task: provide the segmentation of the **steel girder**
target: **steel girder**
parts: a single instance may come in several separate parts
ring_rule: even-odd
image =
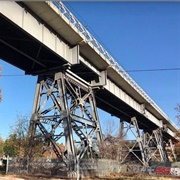
[[[45,142],[48,142],[48,147],[52,148],[54,152],[60,161],[64,161],[68,166],[69,170],[73,171],[78,167],[76,166],[84,156],[84,155],[89,156],[93,154],[98,148],[98,144],[102,139],[102,134],[99,122],[98,115],[96,107],[96,103],[93,90],[91,86],[86,82],[68,70],[64,70],[57,73],[53,77],[43,76],[39,76],[38,78],[33,109],[32,116],[30,121],[29,134],[32,140],[37,137],[37,132],[40,131],[43,138]],[[62,150],[59,145],[64,139],[65,143],[65,151]]]

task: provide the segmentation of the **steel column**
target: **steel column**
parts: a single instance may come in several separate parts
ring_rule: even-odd
[[[36,122],[38,120],[37,111],[40,106],[40,94],[42,90],[42,84],[41,82],[43,78],[42,76],[38,76],[38,78],[36,86],[34,101],[32,112],[32,114],[30,122],[29,131],[29,137],[31,137],[35,136],[36,126],[37,125]]]
[[[144,149],[143,139],[142,139],[139,128],[137,120],[134,116],[132,119],[131,117],[131,121],[133,122],[135,128],[136,136],[136,141],[138,142],[142,158],[142,160],[143,164],[147,166],[148,165],[145,154]]]
[[[170,147],[166,148],[168,154],[168,158],[172,161],[176,161],[177,159],[176,153],[175,152],[174,145],[171,138],[170,140],[169,138],[169,146]]]
[[[157,148],[159,151],[160,157],[162,162],[164,162],[168,161],[168,158],[167,153],[165,147],[165,143],[163,139],[162,130],[163,129],[159,128],[153,131],[153,132],[156,142]]]
[[[119,135],[118,151],[118,155],[117,160],[121,162],[123,158],[122,153],[123,149],[122,151],[123,136],[124,122],[123,120],[120,120]]]
[[[75,167],[74,166],[76,162],[76,155],[74,141],[73,137],[72,128],[71,122],[69,109],[68,107],[68,103],[67,94],[65,86],[65,76],[63,72],[60,72],[55,74],[55,80],[57,84],[58,93],[59,97],[59,103],[61,107],[60,112],[61,110],[61,115],[64,116],[63,119],[63,123],[64,131],[65,141],[66,157],[69,161],[69,169],[73,171]]]

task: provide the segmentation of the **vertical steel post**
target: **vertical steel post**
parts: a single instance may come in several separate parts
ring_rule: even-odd
[[[122,143],[124,142],[122,142],[124,138],[123,136],[124,122],[124,121],[120,119],[119,135],[119,137],[118,142],[119,140],[118,147],[118,154],[117,159],[118,161],[122,161],[123,157],[122,159]]]
[[[96,103],[93,91],[91,88],[90,92],[91,90],[91,95],[89,99],[90,106],[92,110],[92,118],[93,118],[95,122],[96,130],[95,130],[98,143],[100,143],[102,140],[102,132],[99,120],[97,109]]]
[[[30,121],[29,132],[28,130],[29,138],[30,138],[34,136],[35,135],[36,127],[36,123],[38,119],[38,111],[40,107],[40,94],[42,90],[42,85],[41,80],[42,82],[43,78],[42,76],[38,76],[36,87],[34,101],[33,105],[32,114]]]
[[[131,118],[132,123],[133,122],[136,132],[136,139],[139,145],[140,150],[141,152],[142,160],[144,164],[144,165],[148,165],[146,159],[144,149],[142,138],[140,133],[139,128],[137,121],[135,117]]]
[[[142,136],[143,140],[144,154],[145,152],[146,162],[149,164],[151,162],[152,158],[152,148],[154,147],[152,147],[154,143],[153,144],[153,139],[151,135],[147,132],[143,132]]]
[[[120,139],[124,138],[123,137],[123,133],[124,125],[124,121],[122,120],[120,120],[119,134]]]
[[[67,157],[70,161],[70,166],[73,166],[69,168],[72,170],[74,170],[74,165],[76,161],[76,155],[75,151],[74,142],[73,136],[71,123],[69,110],[68,107],[68,101],[66,97],[66,91],[65,87],[64,74],[61,72],[55,74],[55,81],[57,81],[59,96],[60,102],[59,102],[61,106],[61,112],[65,113],[66,118],[63,119],[64,130],[65,142],[66,140],[65,145],[67,153]]]
[[[157,147],[157,148],[159,151],[162,163],[163,162],[169,161],[168,160],[167,152],[165,148],[165,144],[163,140],[162,129],[159,128],[153,131],[153,133],[156,141]]]
[[[174,147],[172,140],[173,139],[169,139],[169,143],[171,152],[174,160],[175,162],[177,159],[177,158]]]

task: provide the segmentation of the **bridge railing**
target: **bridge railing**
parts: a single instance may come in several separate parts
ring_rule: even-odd
[[[145,92],[130,76],[119,64],[102,46],[90,33],[79,21],[67,8],[61,1],[52,1],[52,2],[59,11],[61,14],[63,16],[68,20],[70,24],[74,26],[80,35],[84,37],[85,42],[90,43],[96,51],[97,51],[102,55],[103,55],[105,60],[129,83],[141,96],[157,110],[164,118],[168,120],[170,124],[172,124],[175,128],[175,126],[170,120],[167,116],[159,107]]]

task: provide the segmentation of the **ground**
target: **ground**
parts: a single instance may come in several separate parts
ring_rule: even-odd
[[[155,176],[153,177],[141,175],[126,176],[118,175],[120,174],[115,174],[113,173],[106,177],[102,178],[82,178],[85,180],[180,180],[180,177],[169,177]],[[0,175],[0,180],[66,180],[64,179],[59,178],[41,177],[24,176],[10,175]]]

